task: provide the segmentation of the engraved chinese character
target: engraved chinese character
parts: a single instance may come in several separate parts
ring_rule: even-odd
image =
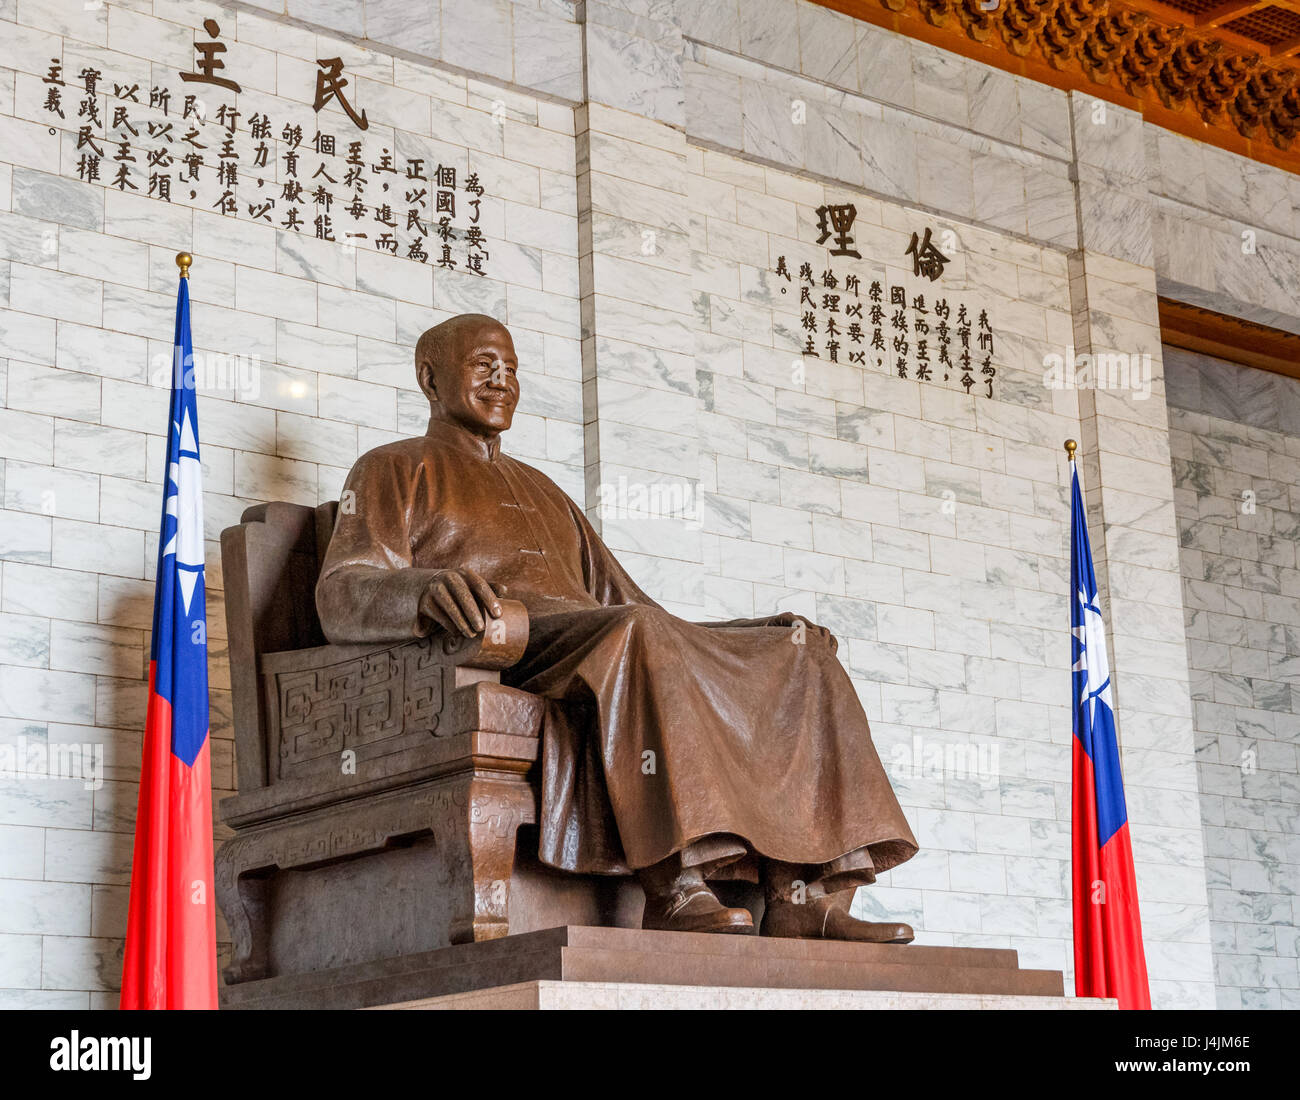
[[[182,81],[213,84],[238,92],[242,89],[234,80],[216,75],[217,70],[224,69],[226,64],[216,55],[227,51],[227,45],[216,40],[221,30],[216,21],[209,18],[204,21],[204,29],[213,41],[195,41],[195,48],[199,55],[194,72],[180,73]]]
[[[340,57],[326,59],[318,59],[317,63],[320,68],[317,75],[314,109],[317,113],[333,99],[337,99],[342,108],[357,127],[363,130],[368,129],[368,120],[364,108],[359,116],[342,92],[349,83],[348,79],[342,77],[343,63]]]
[[[904,254],[913,256],[913,275],[920,277],[925,277],[933,281],[937,280],[942,274],[945,266],[949,261],[931,241],[932,230],[927,226],[922,239],[913,231],[910,243]]]
[[[856,215],[856,206],[851,204],[823,205],[817,208],[818,228],[821,234],[816,243],[821,245],[834,236],[836,245],[830,249],[830,256],[847,256],[860,259],[861,255],[853,246],[854,242],[850,234]]]

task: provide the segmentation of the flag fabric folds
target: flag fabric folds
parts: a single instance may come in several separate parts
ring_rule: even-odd
[[[1117,998],[1121,1009],[1151,1008],[1132,852],[1119,757],[1106,641],[1077,464],[1072,461],[1071,601],[1073,714],[1072,825],[1075,986],[1077,996]]]
[[[187,276],[181,276],[178,294],[166,468],[156,585],[147,706],[121,996],[122,1009],[217,1008],[206,625],[201,474]]]

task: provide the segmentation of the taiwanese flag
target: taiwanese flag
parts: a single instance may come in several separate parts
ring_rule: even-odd
[[[147,709],[120,1005],[124,1009],[217,1008],[204,563],[204,540],[196,396],[193,380],[187,268],[189,257],[184,257],[178,296],[164,496],[156,584]]]
[[[1117,998],[1120,1009],[1147,1009],[1151,1007],[1126,806],[1119,759],[1106,641],[1078,472],[1072,460],[1071,619],[1073,638],[1073,761],[1072,826],[1074,948],[1076,996]]]

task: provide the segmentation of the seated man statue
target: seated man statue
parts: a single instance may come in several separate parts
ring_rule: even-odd
[[[735,933],[755,932],[749,910],[724,906],[707,883],[713,877],[762,882],[766,902],[761,931],[766,935],[898,943],[914,938],[908,924],[859,921],[848,914],[854,888],[913,856],[918,848],[872,743],[868,722],[828,631],[790,614],[718,623],[685,622],[662,609],[632,581],[574,502],[544,474],[500,451],[520,394],[516,353],[508,329],[486,315],[460,315],[429,330],[418,341],[414,365],[432,413],[426,435],[378,447],[359,458],[346,481],[355,508],[340,512],[315,593],[324,633],[333,643],[397,643],[440,630],[472,636],[500,613],[498,598],[507,595],[526,606],[531,632],[523,659],[505,674],[508,683],[546,699],[540,768],[539,857],[566,873],[638,875],[647,898],[642,925],[647,929]]]

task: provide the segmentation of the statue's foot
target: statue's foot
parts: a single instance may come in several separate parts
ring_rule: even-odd
[[[830,895],[797,903],[787,900],[768,901],[761,928],[761,935],[794,938],[817,938],[872,943],[906,944],[914,940],[914,929],[902,922],[872,922],[853,918],[846,910],[834,904]]]
[[[724,907],[709,888],[701,883],[694,883],[660,896],[647,898],[643,921],[643,929],[661,931],[750,934],[755,931],[752,917],[747,909]]]

